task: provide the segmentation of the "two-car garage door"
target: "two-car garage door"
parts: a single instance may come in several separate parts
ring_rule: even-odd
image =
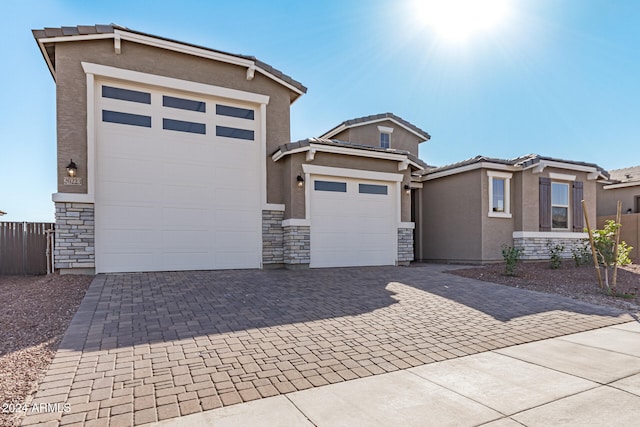
[[[200,269],[259,268],[261,260],[261,235],[260,122],[255,107],[226,100],[155,88],[148,88],[107,81],[96,83],[96,201],[95,206],[96,272],[125,272]]]

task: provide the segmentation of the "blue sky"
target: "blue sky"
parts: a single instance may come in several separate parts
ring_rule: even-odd
[[[421,146],[420,156],[430,164],[443,165],[481,154],[505,159],[529,153],[593,162],[609,169],[640,165],[640,2],[633,0],[506,0],[507,11],[502,20],[491,28],[480,30],[464,40],[450,40],[428,23],[428,19],[413,0],[233,1],[17,1],[3,1],[0,85],[0,210],[8,212],[3,221],[53,221],[51,194],[55,192],[55,86],[30,31],[37,28],[113,22],[137,30],[230,52],[253,55],[298,80],[310,89],[291,108],[291,134],[293,141],[321,134],[346,119],[391,111],[430,133],[433,139]]]

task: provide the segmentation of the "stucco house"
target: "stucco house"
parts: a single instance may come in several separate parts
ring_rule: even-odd
[[[307,91],[299,82],[254,57],[227,53],[147,34],[116,25],[97,25],[33,30],[33,34],[56,83],[58,192],[53,195],[56,211],[55,267],[63,273],[206,269],[399,264],[413,260],[413,230],[409,195],[403,188],[410,185],[411,174],[423,167],[407,150],[365,147],[357,144],[336,144],[326,137],[290,144],[290,105]],[[429,136],[402,122],[387,121],[379,124],[398,128],[396,135],[411,131],[424,140]]]
[[[597,216],[607,216],[616,214],[617,204],[618,199],[622,202],[622,214],[635,214],[640,213],[640,166],[626,168],[613,170],[609,171],[610,178],[601,182],[597,189]]]
[[[390,112],[348,120],[315,137],[292,143],[290,139],[290,106],[308,90],[301,83],[254,57],[230,53],[155,36],[116,25],[96,25],[33,30],[33,34],[56,84],[58,191],[52,196],[56,209],[55,267],[62,273],[90,273],[251,268],[294,268],[385,265],[405,265],[414,260],[473,262],[501,261],[500,248],[504,243],[525,248],[525,258],[536,258],[548,239],[571,243],[583,237],[579,201],[584,197],[595,213],[596,180],[608,176],[597,165],[531,155],[507,161],[480,157],[435,169],[418,158],[418,146],[431,138],[427,132]]]
[[[500,159],[478,156],[458,163],[436,168],[429,168],[422,173],[423,188],[419,195],[418,208],[420,213],[416,222],[417,238],[416,258],[423,260],[478,263],[502,261],[502,245],[512,245],[523,250],[522,259],[548,259],[547,243],[565,245],[565,256],[570,256],[570,250],[589,236],[584,232],[584,219],[580,201],[584,199],[588,208],[590,223],[595,226],[596,180],[608,178],[607,172],[595,164],[557,159],[531,154],[512,159]]]

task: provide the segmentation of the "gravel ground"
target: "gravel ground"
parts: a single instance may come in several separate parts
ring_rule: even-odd
[[[549,262],[535,262],[518,264],[516,268],[516,276],[505,276],[503,263],[448,271],[452,274],[524,289],[556,294],[594,304],[613,307],[632,312],[640,312],[640,265],[632,265],[619,268],[617,280],[617,291],[633,296],[625,298],[610,296],[599,290],[594,266],[586,267],[576,267],[572,260],[562,261],[561,269],[551,269]],[[604,271],[602,275],[604,281]]]
[[[23,404],[28,397],[37,390],[37,384],[45,373],[53,357],[61,339],[94,276],[49,275],[51,276],[0,276],[0,404]],[[4,413],[0,406],[0,426],[8,426],[17,425],[19,414]]]

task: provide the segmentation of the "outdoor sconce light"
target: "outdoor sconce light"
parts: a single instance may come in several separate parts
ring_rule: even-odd
[[[302,188],[304,185],[304,178],[300,175],[298,175],[296,179],[297,181],[297,186],[298,188]]]
[[[73,160],[71,159],[69,164],[66,166],[67,174],[69,177],[75,177],[77,173],[77,167]]]
[[[408,195],[412,194],[411,193],[411,188],[409,184],[405,184],[404,187],[405,193]]]

